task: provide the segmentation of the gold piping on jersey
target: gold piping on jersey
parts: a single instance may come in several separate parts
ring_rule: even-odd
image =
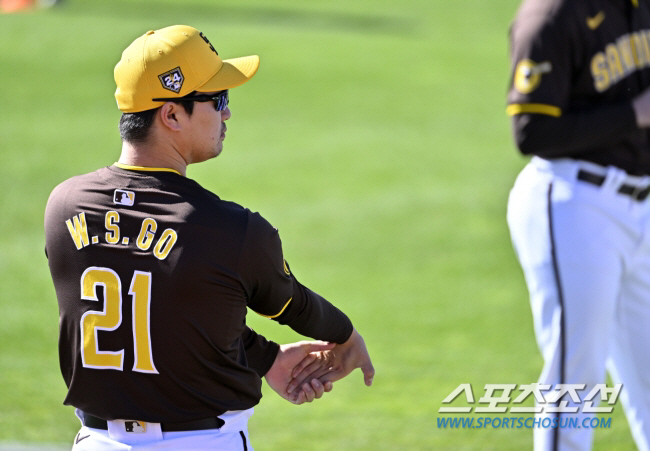
[[[113,165],[126,170],[149,171],[154,172],[172,172],[177,174],[182,175],[179,171],[169,168],[161,168],[147,167],[127,165],[117,162]]]
[[[512,104],[507,106],[506,112],[509,116],[513,116],[519,114],[533,113],[538,114],[543,114],[555,117],[560,117],[562,114],[562,110],[558,107],[550,105],[534,103],[530,103],[528,104]]]
[[[263,317],[272,319],[277,317],[281,315],[292,301],[292,299],[291,297],[283,307],[279,313],[270,316],[259,313],[258,314]]]
[[[638,8],[639,5],[638,0],[631,0],[633,5],[633,6]]]

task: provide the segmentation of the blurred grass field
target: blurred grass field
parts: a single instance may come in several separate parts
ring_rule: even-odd
[[[524,161],[514,149],[504,108],[508,74],[507,30],[519,0],[440,0],[274,1],[68,0],[51,10],[0,16],[0,189],[2,201],[0,220],[0,442],[70,444],[79,426],[71,408],[61,405],[65,392],[57,361],[57,307],[44,253],[43,210],[51,189],[66,178],[114,163],[120,151],[112,71],[124,47],[145,31],[181,22],[203,30],[223,58],[259,53],[262,67],[252,82],[231,92],[231,116],[224,152],[217,160],[190,167],[187,175],[221,196],[260,212],[281,231],[286,256],[298,278],[345,310],[366,340],[377,371],[373,388],[364,387],[360,371],[335,385],[333,393],[310,405],[292,406],[267,390],[249,427],[256,450],[531,450],[531,429],[439,429],[436,422],[441,401],[461,383],[472,383],[479,398],[486,383],[533,383],[543,364],[535,345],[525,285],[510,244],[505,218],[507,193]],[[597,431],[595,450],[627,450],[635,448],[619,405],[608,429]],[[250,324],[275,341],[286,342],[301,338],[288,329],[251,314]]]

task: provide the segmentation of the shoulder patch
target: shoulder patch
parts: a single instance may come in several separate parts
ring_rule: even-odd
[[[515,70],[514,81],[515,90],[523,94],[527,94],[532,92],[540,85],[542,74],[549,73],[552,71],[552,64],[548,61],[537,63],[526,58],[518,63]]]

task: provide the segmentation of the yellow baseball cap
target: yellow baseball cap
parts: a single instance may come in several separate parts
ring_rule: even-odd
[[[151,100],[157,98],[180,98],[195,91],[208,92],[230,89],[245,83],[255,74],[259,66],[259,57],[255,55],[231,59],[222,60],[206,36],[193,27],[182,25],[177,25],[149,31],[137,39],[125,49],[114,70],[114,78],[117,85],[115,96],[118,107],[122,112],[129,113],[144,111],[162,106],[165,102]]]

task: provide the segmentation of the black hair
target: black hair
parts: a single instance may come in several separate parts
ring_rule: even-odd
[[[151,127],[154,121],[155,116],[159,108],[147,110],[141,112],[131,113],[123,113],[119,122],[119,130],[122,141],[132,143],[142,143],[146,141]],[[175,103],[181,104],[189,116],[193,113],[194,101],[180,101]]]

